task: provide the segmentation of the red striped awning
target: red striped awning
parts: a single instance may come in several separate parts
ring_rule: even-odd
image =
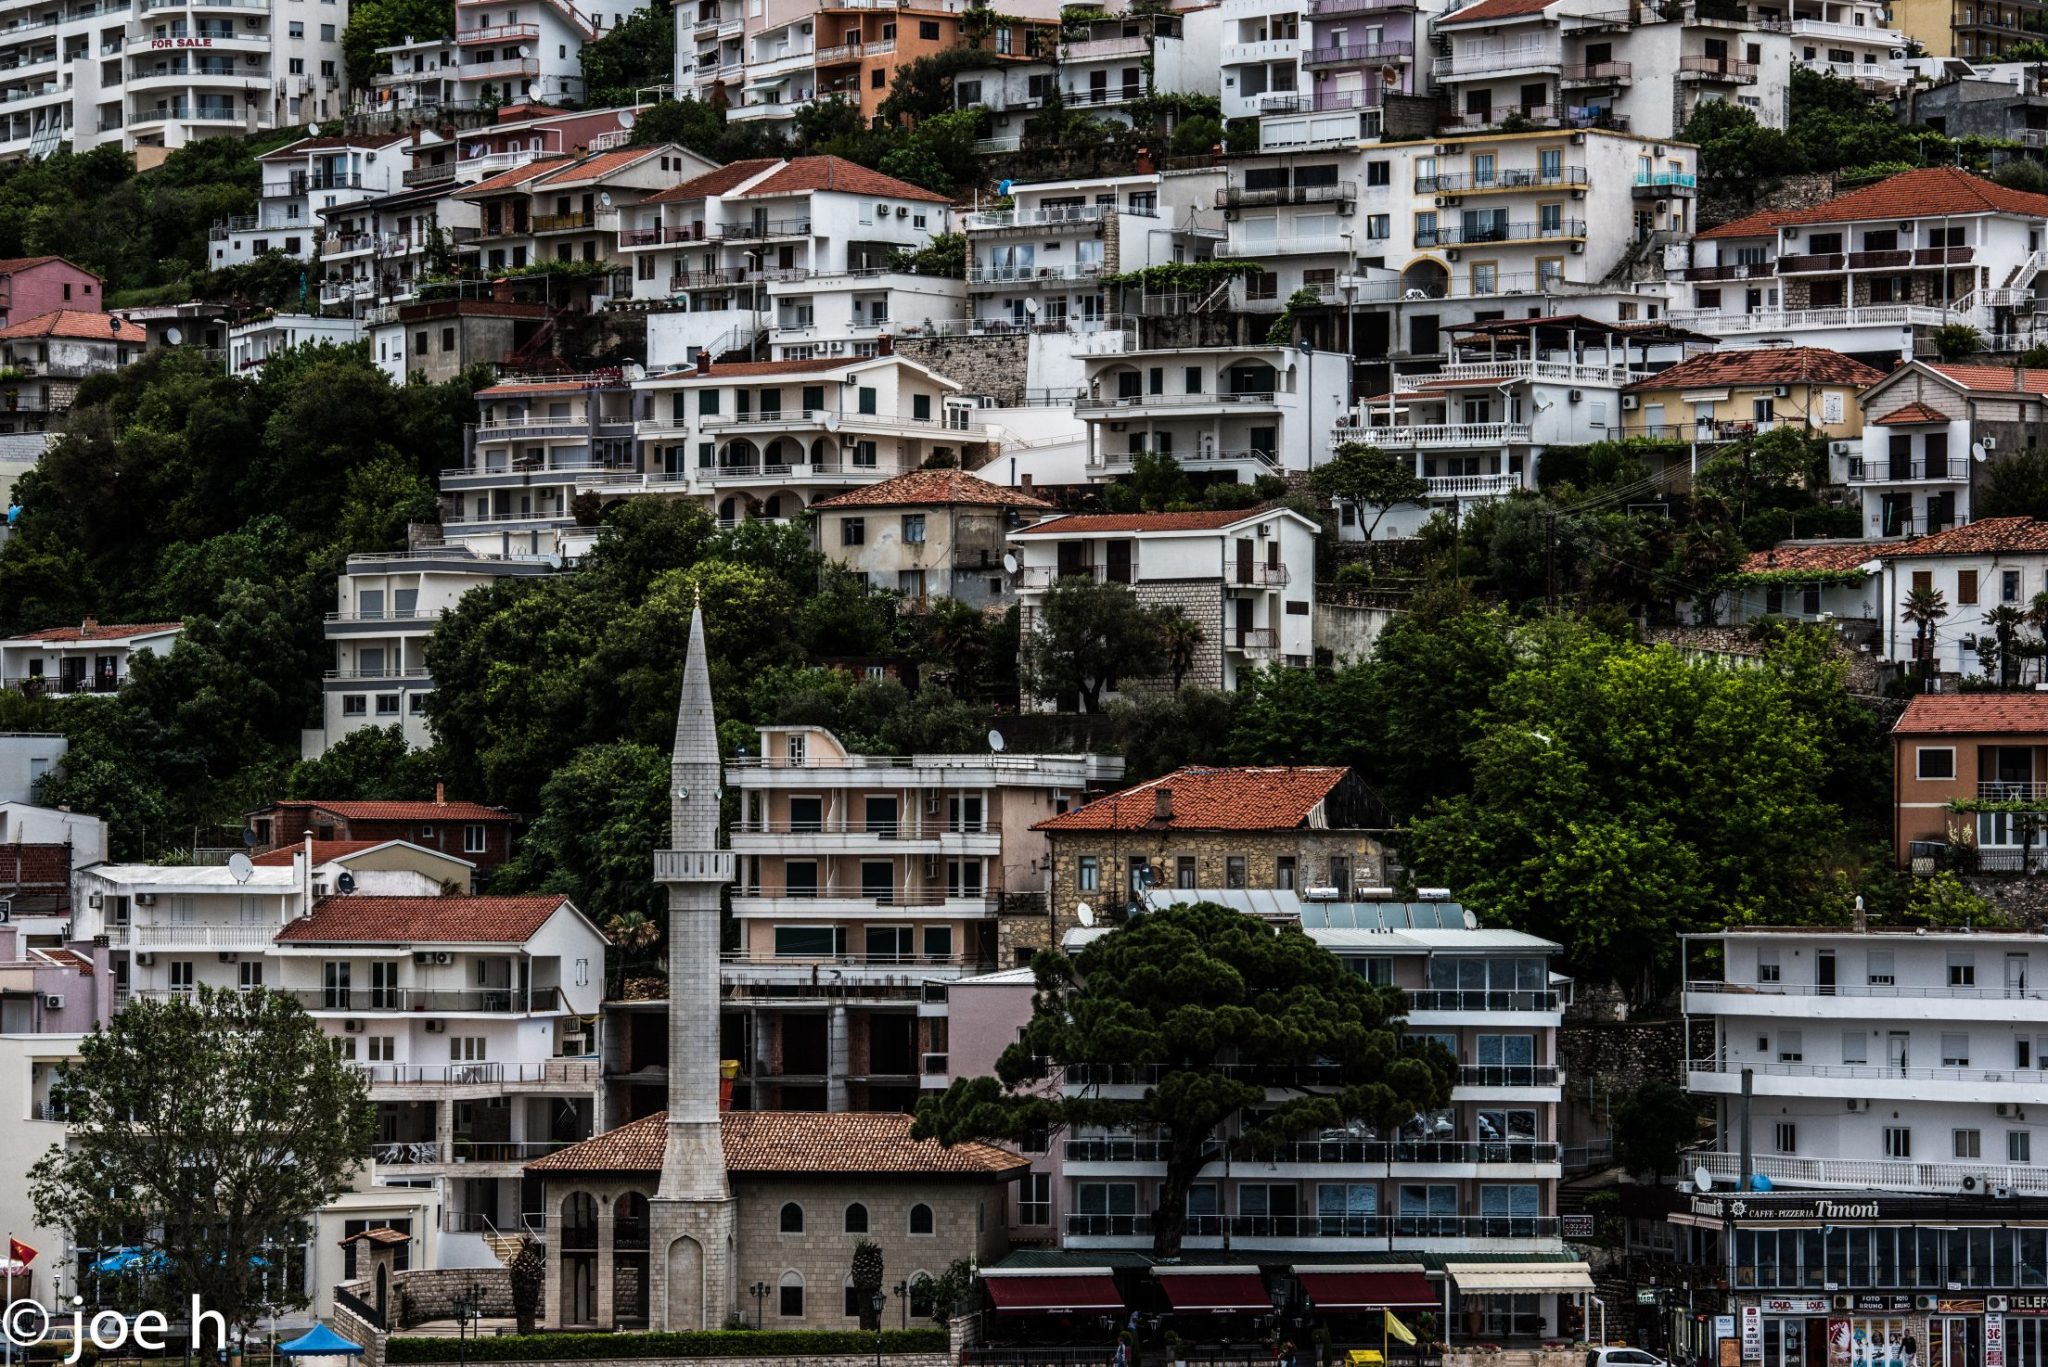
[[[1273,1309],[1272,1300],[1257,1270],[1232,1268],[1225,1270],[1154,1270],[1175,1312],[1218,1314],[1263,1313]]]
[[[1106,1270],[1098,1272],[1018,1273],[984,1273],[984,1282],[999,1314],[1081,1314],[1120,1313],[1126,1308],[1111,1276]]]
[[[1418,1271],[1382,1272],[1329,1269],[1311,1269],[1296,1267],[1296,1272],[1302,1288],[1318,1310],[1336,1312],[1367,1309],[1440,1306],[1442,1298],[1431,1287],[1425,1275]]]

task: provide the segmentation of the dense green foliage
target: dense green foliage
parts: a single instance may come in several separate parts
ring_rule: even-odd
[[[1047,952],[1036,958],[1037,991],[1032,1018],[998,1060],[996,1077],[956,1078],[944,1094],[919,1102],[913,1134],[952,1143],[973,1139],[1021,1140],[1030,1134],[1088,1126],[1167,1135],[1163,1177],[1152,1217],[1155,1256],[1177,1258],[1186,1228],[1188,1191],[1220,1142],[1242,1160],[1270,1154],[1299,1135],[1362,1122],[1389,1139],[1410,1119],[1446,1104],[1455,1074],[1454,1060],[1441,1046],[1401,1035],[1404,996],[1396,989],[1374,986],[1294,926],[1279,926],[1207,903],[1161,910],[1133,919],[1069,957]],[[1068,1093],[1046,1082],[1074,1068],[1159,1068],[1140,1096],[1110,1097],[1093,1088]],[[1272,1068],[1289,1088],[1295,1070],[1332,1066],[1340,1087],[1274,1096],[1262,1080],[1223,1072],[1221,1062]]]
[[[634,105],[641,90],[669,83],[674,79],[675,45],[675,20],[670,2],[657,0],[633,11],[593,42],[584,44],[579,53],[588,107]]]
[[[503,1362],[659,1358],[663,1359],[730,1358],[764,1361],[801,1356],[865,1356],[877,1351],[878,1335],[852,1330],[723,1330],[692,1332],[558,1333],[475,1338],[460,1346],[455,1339],[401,1335],[388,1340],[385,1357],[392,1364],[445,1364],[461,1359],[473,1362]],[[878,1338],[884,1354],[943,1352],[949,1342],[943,1328],[883,1329]]]
[[[373,76],[389,70],[389,59],[376,56],[376,48],[453,36],[455,29],[453,0],[360,0],[348,10],[348,20],[341,36],[344,65],[350,86],[368,90]]]

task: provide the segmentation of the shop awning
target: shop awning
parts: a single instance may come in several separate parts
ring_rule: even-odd
[[[1185,1313],[1231,1314],[1240,1313],[1264,1313],[1273,1309],[1272,1298],[1257,1270],[1246,1268],[1217,1268],[1213,1269],[1154,1269],[1174,1311]]]
[[[1442,1305],[1442,1295],[1432,1288],[1421,1268],[1363,1270],[1353,1267],[1296,1266],[1294,1270],[1305,1293],[1319,1310],[1329,1312],[1389,1308],[1432,1307]]]
[[[983,1271],[984,1283],[999,1314],[1080,1314],[1121,1313],[1125,1307],[1108,1268],[1083,1268],[1052,1271],[1022,1270],[1011,1272]]]
[[[1462,1294],[1498,1294],[1564,1292],[1590,1292],[1595,1289],[1588,1264],[1581,1262],[1558,1262],[1554,1263],[1447,1263],[1444,1270]]]

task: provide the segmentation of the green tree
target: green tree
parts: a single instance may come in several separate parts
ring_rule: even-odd
[[[1916,632],[1915,653],[1922,676],[1934,672],[1935,656],[1933,637],[1940,621],[1948,615],[1948,606],[1944,595],[1940,590],[1929,587],[1908,589],[1900,618],[1914,627]]]
[[[438,758],[432,750],[414,750],[405,740],[401,726],[367,727],[348,733],[318,757],[293,764],[283,785],[286,798],[340,801],[420,801],[434,797]]]
[[[1449,1100],[1455,1062],[1441,1046],[1402,1038],[1400,991],[1373,985],[1293,926],[1279,927],[1210,903],[1149,912],[1094,942],[1072,957],[1042,952],[1034,963],[1039,986],[1032,1019],[997,1062],[997,1077],[957,1078],[944,1094],[920,1101],[913,1133],[949,1144],[972,1140],[1019,1140],[1035,1132],[1086,1126],[1130,1127],[1162,1143],[1164,1169],[1151,1217],[1155,1257],[1175,1259],[1188,1230],[1187,1193],[1220,1144],[1237,1158],[1279,1157],[1291,1141],[1361,1121],[1390,1141],[1402,1125]],[[1106,1088],[1067,1093],[1059,1082],[1084,1068],[1111,1075],[1130,1069],[1146,1083],[1140,1096],[1110,1097]],[[1303,1084],[1310,1069],[1328,1069],[1339,1083],[1313,1086]],[[1245,1076],[1246,1068],[1270,1071],[1267,1076]]]
[[[1165,653],[1174,691],[1178,692],[1185,676],[1195,663],[1200,646],[1206,638],[1206,634],[1199,623],[1182,611],[1174,611],[1161,619],[1159,626],[1162,645]]]
[[[63,1228],[73,1246],[91,1249],[116,1241],[141,1249],[147,1276],[158,1280],[164,1297],[148,1303],[182,1305],[194,1298],[243,1333],[266,1313],[307,1304],[299,1278],[279,1275],[268,1264],[303,1242],[302,1223],[345,1190],[368,1155],[376,1118],[363,1075],[341,1060],[330,1037],[286,993],[200,989],[197,999],[135,1000],[78,1045],[79,1058],[59,1074],[51,1099],[69,1118],[66,1142],[52,1146],[30,1171],[29,1192],[38,1222]]]
[[[1165,670],[1165,654],[1155,613],[1140,605],[1127,585],[1081,577],[1065,577],[1054,582],[1039,602],[1037,627],[1022,643],[1022,676],[1029,691],[1043,698],[1077,695],[1084,712],[1099,712],[1104,688],[1113,689],[1120,678],[1154,677]]]
[[[1974,515],[1980,518],[2019,516],[2048,518],[2048,453],[2037,449],[2001,454],[1973,472],[1979,482],[1973,497]],[[2041,363],[2048,367],[2048,350],[2044,350]]]
[[[671,83],[675,67],[675,21],[669,0],[656,0],[651,4],[632,11],[593,41],[584,43],[579,54],[588,106],[596,108],[634,104],[639,90]]]
[[[1617,1157],[1630,1174],[1653,1181],[1680,1171],[1683,1152],[1700,1141],[1701,1111],[1696,1098],[1664,1079],[1651,1079],[1638,1086],[1615,1112],[1615,1137]]]
[[[1398,505],[1420,502],[1427,492],[1427,482],[1416,473],[1414,458],[1397,455],[1363,443],[1349,442],[1341,444],[1333,457],[1315,470],[1310,478],[1311,487],[1322,500],[1353,508],[1366,539],[1371,540],[1385,514]]]
[[[879,1308],[885,1276],[884,1256],[880,1245],[871,1239],[861,1238],[855,1242],[850,1269],[850,1279],[856,1298],[860,1328],[872,1333],[880,1328]]]
[[[669,824],[668,756],[648,745],[616,741],[581,748],[542,787],[539,813],[527,828],[512,859],[496,874],[494,888],[565,893],[597,925],[637,914],[651,920],[665,914],[665,898],[654,882],[646,851],[663,846]]]
[[[935,234],[925,246],[913,252],[902,249],[895,250],[891,263],[895,269],[911,273],[963,278],[966,270],[967,246],[963,233]]]
[[[2026,622],[2026,616],[2015,604],[1999,604],[1986,611],[1982,619],[1984,624],[1992,629],[1993,654],[2000,687],[2011,688],[2017,685],[2021,660],[2019,632]]]
[[[1984,339],[1977,329],[1967,324],[1953,323],[1939,326],[1935,329],[1933,338],[1938,353],[1943,361],[1953,362],[1963,360],[1984,351]]]
[[[455,31],[452,0],[365,0],[351,7],[341,38],[345,70],[351,87],[368,89],[374,76],[389,71],[389,58],[379,57],[375,49],[410,42],[452,37]]]

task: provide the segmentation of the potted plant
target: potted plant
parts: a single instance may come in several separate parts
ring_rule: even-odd
[[[1168,1330],[1165,1335],[1165,1342],[1169,1356],[1175,1367],[1186,1367],[1186,1342],[1176,1331]]]

